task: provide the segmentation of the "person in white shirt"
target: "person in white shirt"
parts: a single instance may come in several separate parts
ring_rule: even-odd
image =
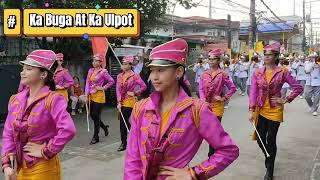
[[[289,73],[290,72],[289,63],[289,58],[281,57],[280,58],[280,62],[279,66],[281,66],[288,69]],[[290,85],[288,83],[284,83],[281,90],[281,98],[286,98],[288,90],[289,90]]]
[[[244,96],[246,91],[246,85],[248,76],[248,72],[250,64],[248,61],[248,57],[244,56],[241,56],[239,64],[239,77],[238,75],[239,80],[239,84],[241,92],[241,95]]]
[[[223,61],[222,69],[228,74],[231,81],[232,81],[233,72],[231,71],[230,66],[230,60],[229,56],[225,55]],[[231,101],[227,100],[224,103],[224,109],[228,109],[229,107],[229,102]],[[226,94],[228,90],[229,89],[225,86],[223,90],[223,94]]]
[[[297,79],[300,84],[304,87],[306,83],[306,79],[305,66],[304,64],[305,58],[304,56],[299,56],[299,60],[295,65],[294,67],[293,65],[293,70],[294,68],[297,72]],[[303,99],[303,91],[300,96],[300,99]]]
[[[319,106],[320,96],[320,57],[312,57],[307,61],[305,63],[305,72],[307,76],[306,80],[305,93],[305,99],[308,105],[313,116],[317,116],[318,115],[317,111]]]
[[[295,65],[299,62],[298,61],[295,57],[291,56],[289,56],[289,66],[291,74],[296,80],[297,76],[297,72],[295,68],[293,68],[297,66]]]
[[[193,70],[196,74],[195,75],[195,83],[196,93],[199,98],[199,83],[201,74],[205,71],[208,70],[205,65],[204,59],[203,56],[200,56],[198,60],[198,63],[194,65]]]
[[[241,85],[239,77],[240,73],[240,61],[237,57],[234,61],[235,61],[234,64],[234,81],[235,79],[234,83],[236,86],[238,91],[239,89],[240,91],[239,93],[241,94]]]
[[[143,61],[141,61],[139,56],[134,56],[134,59],[132,64],[133,70],[135,73],[140,74],[141,70],[142,72],[143,65]]]
[[[251,59],[250,63],[249,64],[249,73],[248,73],[249,75],[247,81],[247,93],[248,97],[250,95],[250,91],[251,81],[253,75],[256,70],[257,69],[261,66],[259,64],[259,60],[258,56],[253,56]]]

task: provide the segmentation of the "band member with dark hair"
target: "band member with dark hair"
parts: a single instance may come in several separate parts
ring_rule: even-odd
[[[256,127],[261,139],[257,141],[259,146],[265,155],[265,166],[267,169],[264,179],[267,180],[273,180],[274,166],[277,150],[277,145],[276,141],[278,129],[282,121],[283,123],[283,116],[284,104],[292,102],[303,90],[303,88],[291,75],[289,71],[285,68],[278,66],[279,60],[280,44],[275,43],[265,46],[264,51],[264,66],[256,70],[253,75],[252,80],[250,94],[250,102],[249,109],[250,115],[249,120],[255,123]],[[281,98],[281,88],[286,81],[292,88],[291,94],[285,98]],[[253,139],[256,140],[256,134],[254,134]],[[265,145],[267,152],[263,149]]]
[[[61,180],[61,170],[60,161],[58,155],[63,149],[66,144],[74,137],[76,129],[70,115],[66,110],[67,104],[63,96],[55,92],[55,85],[53,75],[58,65],[56,61],[56,54],[50,50],[35,50],[30,53],[25,60],[20,62],[23,67],[21,74],[21,83],[28,87],[10,98],[8,109],[8,115],[4,126],[2,140],[2,167],[6,177],[10,179],[27,180],[27,179],[38,180],[42,179]]]
[[[92,61],[93,68],[89,69],[89,70],[86,81],[85,92],[86,97],[87,95],[87,100],[90,105],[90,115],[92,119],[94,122],[94,134],[92,139],[90,143],[90,145],[95,144],[99,142],[99,136],[100,128],[104,129],[105,135],[106,136],[108,136],[109,132],[108,127],[109,129],[109,126],[104,124],[101,119],[101,114],[103,106],[106,102],[106,100],[105,91],[110,88],[111,88],[114,83],[113,79],[110,75],[107,70],[102,68],[102,62],[103,56],[99,54],[95,54],[93,58],[93,63]]]
[[[208,55],[210,69],[206,71],[202,74],[200,78],[199,89],[200,99],[205,102],[209,103],[212,109],[212,110],[219,120],[221,122],[224,112],[224,102],[231,98],[231,96],[235,93],[236,89],[235,85],[232,82],[228,74],[223,71],[220,67],[221,56],[222,54],[220,49],[212,50]],[[210,145],[208,154],[209,158],[215,151]],[[224,94],[223,91],[226,86],[229,90]]]
[[[62,53],[58,53],[57,56],[58,67],[55,72],[54,77],[55,82],[56,86],[56,92],[63,95],[65,98],[68,103],[68,89],[73,86],[73,84],[74,82],[72,77],[67,69],[63,67],[63,57],[64,57]]]
[[[122,61],[122,67],[121,65],[122,73],[118,74],[117,79],[116,87],[117,97],[117,103],[118,101],[117,107],[118,111],[123,114],[119,116],[118,115],[120,122],[121,144],[119,148],[118,147],[118,151],[123,151],[126,149],[127,145],[127,131],[130,130],[130,123],[129,119],[132,111],[132,109],[137,100],[137,96],[138,96],[143,92],[146,90],[146,85],[138,74],[132,71],[132,68],[133,56],[125,56]],[[122,119],[122,115],[123,115],[124,119]]]
[[[152,51],[150,55],[151,62],[149,65],[151,72],[150,77],[155,90],[150,97],[135,104],[131,118],[132,123],[126,155],[124,171],[124,180],[138,179],[145,180],[157,179],[161,180],[168,179],[207,179],[216,175],[222,171],[236,159],[239,154],[239,150],[229,136],[223,129],[217,118],[206,103],[194,98],[190,97],[191,94],[183,81],[185,70],[188,46],[186,41],[179,38],[156,47]],[[216,153],[200,164],[193,167],[188,167],[188,165],[195,155],[204,139],[216,149]]]

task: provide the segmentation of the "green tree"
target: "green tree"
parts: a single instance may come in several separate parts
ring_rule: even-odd
[[[141,36],[151,31],[154,26],[158,25],[163,24],[162,18],[166,11],[172,3],[178,3],[186,8],[190,8],[196,4],[189,0],[23,0],[7,0],[6,3],[7,7],[26,8],[45,8],[45,2],[49,3],[51,8],[94,8],[98,4],[103,8],[137,8],[140,12],[140,26]],[[51,49],[57,52],[63,52],[68,58],[76,56],[83,56],[91,52],[91,44],[89,40],[85,40],[81,38],[54,38],[52,42],[48,42],[46,37],[41,38],[36,38],[39,46],[44,49]],[[121,44],[121,38],[108,38],[111,43]]]

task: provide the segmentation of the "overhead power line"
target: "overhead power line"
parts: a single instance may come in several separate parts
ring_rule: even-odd
[[[219,7],[217,7],[211,6],[212,9],[222,10],[227,11],[234,12],[238,12],[243,14],[247,14],[249,13],[241,10],[228,9]],[[202,4],[198,5],[199,6],[203,7],[210,8],[210,6],[204,5],[200,5]]]
[[[305,2],[308,3],[320,2],[320,0],[315,0],[311,1]]]
[[[275,17],[281,22],[282,22],[288,26],[292,28],[295,28],[289,25],[274,13],[271,9],[264,1],[265,0],[260,0],[264,5],[274,16]]]
[[[231,3],[239,6],[246,9],[250,9],[250,7],[245,6],[241,4],[234,2],[230,0],[221,0],[230,4]]]

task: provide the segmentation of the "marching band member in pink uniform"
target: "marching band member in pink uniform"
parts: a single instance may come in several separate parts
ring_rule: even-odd
[[[224,102],[228,100],[236,92],[236,88],[232,81],[227,73],[222,70],[219,65],[221,60],[221,56],[222,54],[220,49],[217,49],[210,52],[208,56],[209,61],[210,69],[204,72],[200,77],[199,90],[200,98],[201,100],[209,103],[213,111],[221,123],[224,112]],[[214,149],[210,146],[208,156],[210,157],[214,153]],[[223,91],[226,86],[228,90],[224,95]]]
[[[55,92],[55,86],[53,78],[53,73],[57,67],[56,58],[56,54],[50,50],[35,50],[29,54],[25,60],[20,62],[23,67],[21,74],[21,83],[29,87],[10,98],[8,109],[8,114],[3,131],[2,144],[2,165],[5,175],[15,180],[16,173],[12,168],[9,156],[15,156],[17,161],[17,180],[38,180],[42,179],[61,180],[61,169],[58,154],[64,147],[75,135],[75,127],[72,119],[66,109],[67,105],[63,96]]]
[[[188,46],[186,41],[179,38],[156,47],[152,51],[150,55],[151,62],[149,65],[151,72],[150,77],[155,90],[150,97],[135,104],[131,118],[131,129],[129,137],[129,142],[126,153],[124,176],[124,180],[179,179],[207,179],[216,175],[222,171],[236,159],[239,154],[239,150],[230,137],[223,129],[216,115],[210,110],[210,106],[201,100],[190,97],[190,92],[188,88],[184,83],[183,78],[185,71],[185,64],[187,56]],[[204,138],[217,151],[210,158],[193,167],[188,166],[198,150]]]
[[[132,63],[135,57],[131,56],[126,56],[123,58],[122,65],[122,73],[118,74],[117,79],[116,87],[117,99],[118,104],[117,107],[119,111],[123,113],[124,118],[123,120],[120,114],[119,116],[120,124],[121,142],[122,142],[119,148],[118,147],[118,151],[123,151],[126,149],[127,143],[127,131],[125,123],[126,122],[129,130],[130,128],[130,124],[129,120],[133,107],[137,100],[137,96],[138,96],[145,91],[147,86],[146,86],[144,82],[141,78],[140,75],[132,71]]]
[[[276,141],[278,129],[282,121],[283,123],[283,116],[284,104],[292,101],[303,91],[303,87],[293,78],[290,71],[286,68],[278,66],[279,60],[280,44],[274,43],[265,47],[264,56],[264,66],[256,70],[253,75],[250,90],[250,103],[249,107],[250,113],[250,121],[255,122],[257,127],[258,133],[260,134],[262,141],[258,140],[258,145],[265,155],[265,165],[267,169],[264,180],[273,180],[274,165],[277,151],[277,146]],[[281,90],[284,83],[288,83],[292,88],[292,93],[284,98],[281,98]],[[270,156],[269,158],[263,148],[262,142],[265,146]],[[253,139],[256,139],[255,133]]]
[[[85,94],[90,104],[90,115],[92,119],[94,122],[94,134],[92,139],[90,143],[90,145],[95,144],[99,142],[99,136],[100,126],[103,130],[104,128],[105,136],[108,136],[109,132],[108,130],[109,126],[104,124],[101,120],[101,114],[103,106],[106,103],[105,90],[111,88],[115,81],[114,80],[110,75],[107,70],[102,68],[102,62],[103,56],[99,54],[95,55],[94,55],[92,64],[93,68],[89,69],[87,76],[85,90]]]
[[[63,54],[61,53],[56,54],[57,58],[58,66],[54,75],[54,79],[56,86],[56,92],[63,95],[68,103],[68,89],[73,86],[74,82],[72,77],[67,69],[63,67]]]

